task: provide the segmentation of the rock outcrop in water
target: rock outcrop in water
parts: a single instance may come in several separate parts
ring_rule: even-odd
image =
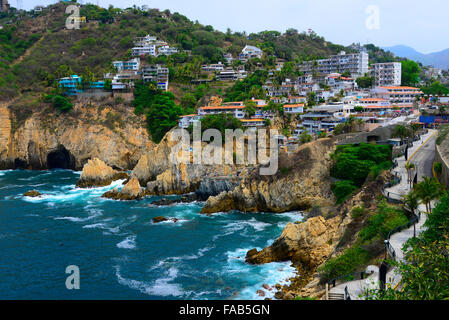
[[[142,198],[146,196],[146,192],[141,188],[138,179],[134,177],[130,179],[120,191],[116,188],[103,194],[102,197],[117,200],[122,200],[126,201],[133,200],[137,200]]]
[[[207,214],[237,210],[245,212],[283,212],[295,210],[304,210],[316,206],[328,207],[334,204],[335,199],[331,189],[329,168],[331,163],[330,154],[334,151],[335,145],[333,139],[319,139],[319,140],[303,145],[293,154],[289,156],[280,156],[278,173],[273,176],[259,176],[259,170],[255,169],[250,172],[234,190],[222,193],[215,197],[210,197],[201,212]]]
[[[31,197],[37,197],[42,195],[41,193],[35,190],[30,190],[32,191],[29,191],[25,193],[24,192],[24,196]]]
[[[72,111],[68,113],[58,113],[52,106],[43,103],[33,104],[27,101],[17,101],[9,103],[0,104],[0,169],[14,169],[19,168],[36,170],[58,168],[80,170],[88,160],[96,157],[104,161],[109,165],[122,170],[130,170],[135,166],[140,157],[154,146],[149,137],[144,124],[144,119],[135,115],[130,107],[122,104],[117,104],[111,97],[95,103],[91,100],[77,100]]]
[[[123,172],[119,172],[115,170],[109,166],[104,162],[97,158],[93,158],[95,159],[89,160],[84,166],[80,178],[75,186],[83,188],[98,187],[110,185],[113,181],[121,179],[127,179],[128,175]]]

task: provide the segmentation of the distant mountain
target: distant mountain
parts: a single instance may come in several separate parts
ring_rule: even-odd
[[[385,47],[382,49],[390,51],[399,57],[403,57],[421,62],[423,65],[428,66],[432,65],[435,67],[442,69],[449,69],[449,49],[434,53],[426,54],[421,53],[410,47],[402,45],[399,45],[390,47]]]

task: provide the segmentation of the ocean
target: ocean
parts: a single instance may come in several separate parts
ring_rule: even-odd
[[[204,203],[199,202],[166,206],[155,206],[150,203],[161,197],[151,197],[138,201],[117,201],[100,198],[103,193],[115,187],[120,187],[123,181],[116,181],[107,187],[88,189],[75,188],[80,173],[67,170],[35,171],[20,170],[0,171],[0,299],[245,299],[261,299],[274,296],[275,290],[264,290],[266,296],[262,297],[256,293],[265,283],[273,287],[276,283],[285,284],[296,272],[289,262],[272,263],[258,266],[245,263],[246,252],[253,248],[261,249],[270,244],[278,237],[287,223],[302,220],[301,211],[281,214],[265,213],[220,213],[209,216],[199,214]],[[71,265],[78,266],[80,273],[80,290],[68,290],[66,286],[66,268]],[[158,216],[177,218],[177,222],[152,223],[152,218]],[[38,190],[43,196],[36,198],[24,197],[23,193],[30,190]]]

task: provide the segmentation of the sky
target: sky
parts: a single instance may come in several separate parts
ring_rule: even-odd
[[[423,53],[437,52],[449,48],[447,33],[449,29],[449,20],[446,15],[449,10],[449,1],[445,0],[298,0],[149,0],[80,0],[84,3],[98,4],[103,7],[113,6],[122,8],[145,5],[162,10],[168,9],[172,12],[178,12],[186,16],[193,21],[197,20],[204,25],[210,25],[221,31],[226,31],[228,27],[233,31],[245,31],[249,33],[270,30],[284,31],[289,28],[294,28],[300,31],[306,31],[310,28],[319,35],[334,43],[345,45],[353,43],[373,43],[379,46],[407,45]],[[31,9],[36,5],[49,5],[57,0],[19,0],[23,9]],[[17,0],[9,0],[11,6],[17,7]]]

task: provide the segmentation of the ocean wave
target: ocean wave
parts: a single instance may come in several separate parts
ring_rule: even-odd
[[[85,222],[91,220],[100,216],[103,215],[103,210],[99,209],[89,209],[88,212],[88,216],[86,217],[75,217],[69,216],[57,217],[53,217],[54,220],[68,220],[74,222]]]
[[[247,278],[250,279],[248,287],[243,288],[236,297],[232,297],[232,299],[247,300],[262,300],[266,298],[274,298],[274,295],[277,290],[274,287],[276,283],[283,285],[289,284],[292,277],[296,275],[296,269],[291,264],[291,262],[274,262],[262,265],[256,266],[246,264],[245,259],[247,251],[253,248],[240,248],[233,251],[229,251],[226,253],[227,257],[227,264],[224,268],[224,272],[231,272],[235,274],[239,274],[242,277],[248,274]],[[262,297],[257,294],[258,289],[264,291],[264,296]],[[273,289],[267,290],[263,288],[263,284],[267,284]]]
[[[143,281],[131,279],[127,279],[120,274],[120,267],[116,265],[116,276],[119,283],[132,289],[138,290],[143,293],[152,296],[164,296],[162,297],[170,296],[179,297],[189,293],[183,291],[181,285],[174,283],[170,283],[177,277],[178,273],[178,269],[174,268],[170,268],[166,273],[166,277],[158,279],[151,283],[147,283]]]
[[[122,186],[122,183],[126,180],[118,180],[113,182],[108,186],[86,189],[88,188],[78,188],[73,185],[67,186],[63,186],[59,189],[65,192],[54,193],[53,191],[49,191],[41,190],[42,195],[38,197],[33,198],[29,197],[23,197],[24,201],[35,203],[51,201],[49,202],[71,202],[75,200],[84,200],[87,198],[95,198],[101,196],[105,192],[114,188]]]
[[[127,237],[125,240],[124,240],[117,244],[116,246],[121,249],[135,249],[136,247],[136,237],[135,235]]]

